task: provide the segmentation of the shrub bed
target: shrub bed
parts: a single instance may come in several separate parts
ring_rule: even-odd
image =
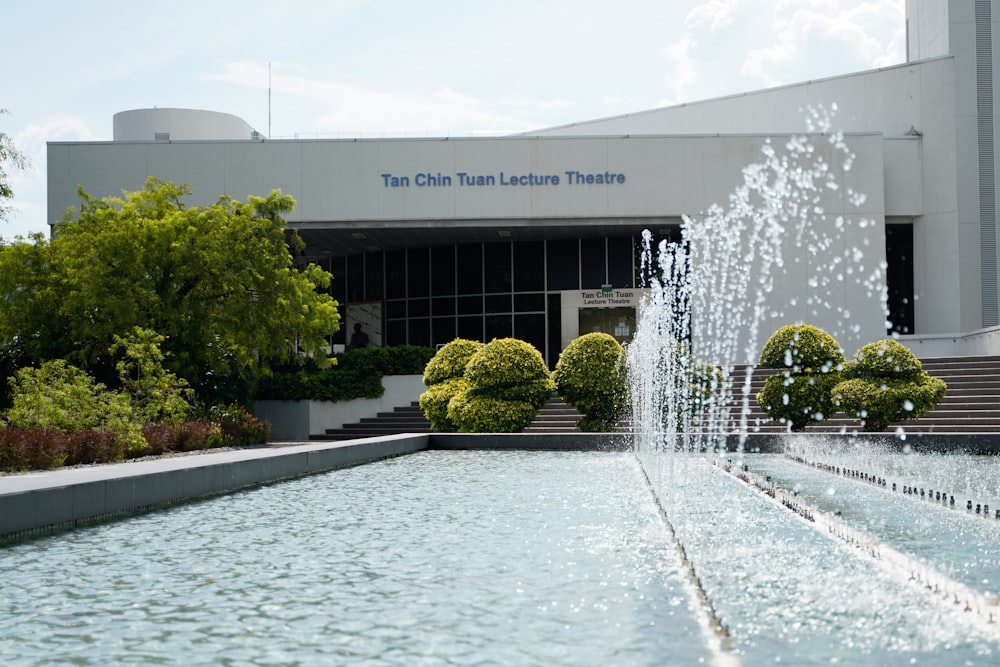
[[[418,346],[399,346],[383,348],[362,348],[346,351],[335,356],[335,364],[321,370],[312,362],[300,367],[284,367],[261,379],[255,394],[257,400],[309,400],[337,402],[361,398],[379,398],[385,393],[380,379],[385,375],[408,375],[421,374],[434,353],[433,348]]]

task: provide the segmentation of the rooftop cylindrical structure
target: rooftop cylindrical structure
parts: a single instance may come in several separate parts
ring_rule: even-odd
[[[152,108],[131,110],[115,113],[113,120],[113,133],[114,141],[168,141],[211,140],[260,140],[262,136],[241,118],[231,114],[205,110],[174,108]]]

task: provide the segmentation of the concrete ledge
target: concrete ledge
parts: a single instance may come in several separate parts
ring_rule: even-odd
[[[338,442],[277,444],[270,447],[13,475],[0,477],[0,543],[58,531],[250,487],[425,450],[563,450],[630,451],[632,444],[632,433],[498,434],[434,434],[399,435]],[[781,453],[787,445],[849,449],[861,445],[884,447],[886,451],[959,452],[978,454],[1000,454],[1000,434],[910,434],[904,439],[892,434],[752,434],[746,439],[746,452]],[[726,439],[731,451],[739,444],[735,436]]]
[[[428,435],[419,434],[333,443],[292,445],[78,468],[66,469],[0,477],[0,543],[87,524],[277,481],[420,451],[428,447]]]
[[[590,451],[628,451],[632,445],[632,437],[630,433],[596,433],[572,432],[570,433],[551,433],[476,434],[454,433],[430,433],[429,438],[429,448],[439,450],[485,449],[494,450],[567,450]]]

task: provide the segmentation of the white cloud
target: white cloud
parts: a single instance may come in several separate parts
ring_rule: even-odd
[[[47,150],[46,143],[56,141],[94,141],[100,139],[82,119],[70,116],[37,119],[12,136],[15,146],[28,158],[28,169],[10,174],[10,184],[14,192],[14,199],[5,203],[13,209],[6,224],[0,224],[0,237],[9,238],[28,235],[35,232],[48,233],[46,192],[47,182]]]
[[[766,45],[752,48],[748,51],[741,72],[768,87],[800,80],[803,64],[807,63],[819,73],[809,78],[833,75],[898,63],[902,61],[904,14],[902,0],[879,0],[871,2],[840,0],[783,0],[774,5],[769,32],[774,41]],[[874,32],[887,21],[898,26],[889,45]]]
[[[684,89],[698,80],[698,63],[691,54],[694,43],[690,36],[686,36],[680,40],[666,47],[665,52],[667,63],[667,76],[668,85],[676,97],[682,97]]]
[[[721,27],[734,22],[733,12],[738,0],[711,0],[695,7],[688,13],[685,22],[685,29],[694,30],[706,24],[710,33],[715,33]]]
[[[690,101],[901,63],[904,57],[904,0],[708,0],[692,5],[683,20],[683,34],[664,49],[668,86],[664,102]]]
[[[321,132],[347,133],[376,131],[388,133],[405,132],[466,131],[470,132],[491,129],[517,131],[531,128],[529,124],[514,117],[485,110],[480,100],[447,87],[429,92],[381,91],[317,77],[300,65],[289,66],[283,63],[272,68],[272,87],[275,92],[318,103],[316,112],[312,119],[314,129]],[[205,75],[205,79],[252,87],[267,86],[267,65],[249,62],[225,63],[222,72]],[[540,108],[565,105],[560,99],[534,103]]]

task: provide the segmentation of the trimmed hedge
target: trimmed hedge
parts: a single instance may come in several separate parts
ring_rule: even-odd
[[[833,337],[817,327],[806,324],[795,324],[781,327],[769,338],[760,355],[759,365],[766,368],[779,369],[788,369],[794,373],[827,373],[838,371],[845,361],[843,350]]]
[[[839,410],[832,394],[833,389],[841,382],[842,378],[838,373],[794,373],[783,371],[768,378],[756,398],[761,408],[773,419],[790,425],[792,431],[802,431],[809,423],[822,422]]]
[[[571,342],[561,353],[553,375],[558,394],[585,416],[577,423],[580,429],[586,431],[608,431],[614,428],[624,412],[626,405],[626,387],[621,346],[615,338],[609,334],[596,332],[583,335]]]
[[[550,398],[555,387],[541,353],[527,342],[512,338],[494,339],[476,353],[468,362],[464,375],[470,386],[469,391],[478,396],[484,396],[502,400],[524,401],[538,409]]]
[[[398,346],[382,348],[360,348],[346,351],[337,355],[335,365],[322,369],[309,365],[302,367],[280,369],[261,379],[256,394],[256,400],[309,400],[337,402],[359,398],[379,398],[385,393],[380,379],[385,375],[410,375],[423,373],[425,367],[434,354],[433,348],[418,346]]]
[[[448,406],[447,418],[462,432],[517,432],[532,422],[538,410],[551,396],[555,386],[541,354],[527,342],[512,338],[494,339],[473,355],[466,366],[463,377],[469,388],[452,397]]]
[[[463,377],[468,362],[476,353],[486,346],[481,342],[458,338],[440,348],[424,368],[423,381],[429,388],[420,395],[419,404],[434,431],[448,432],[457,430],[457,426],[449,417],[448,409],[450,400],[470,387]]]
[[[462,377],[470,359],[486,345],[482,342],[458,338],[443,346],[426,365],[423,371],[423,383],[429,387],[451,379]]]
[[[455,431],[457,427],[449,417],[449,403],[457,395],[466,391],[469,387],[468,383],[462,377],[454,377],[430,386],[419,398],[419,406],[430,423],[432,431],[447,432]]]
[[[801,431],[810,423],[823,421],[838,410],[831,390],[840,382],[845,360],[842,348],[832,336],[815,326],[804,324],[782,326],[770,337],[760,355],[759,365],[768,368],[781,369],[781,372],[768,378],[756,398],[760,406],[771,418],[789,425],[792,431]]]
[[[523,401],[498,399],[486,396],[476,396],[467,391],[458,394],[449,402],[448,414],[451,421],[459,426],[460,432],[487,433],[509,433],[521,431],[534,420],[537,410],[533,404]]]
[[[832,391],[833,400],[846,412],[861,420],[863,430],[869,432],[883,431],[890,423],[918,418],[936,406],[946,394],[947,386],[942,380],[930,376],[922,370],[922,364],[909,349],[893,339],[884,339],[861,347],[855,356],[855,361],[847,366],[843,374],[847,379],[835,386]]]

